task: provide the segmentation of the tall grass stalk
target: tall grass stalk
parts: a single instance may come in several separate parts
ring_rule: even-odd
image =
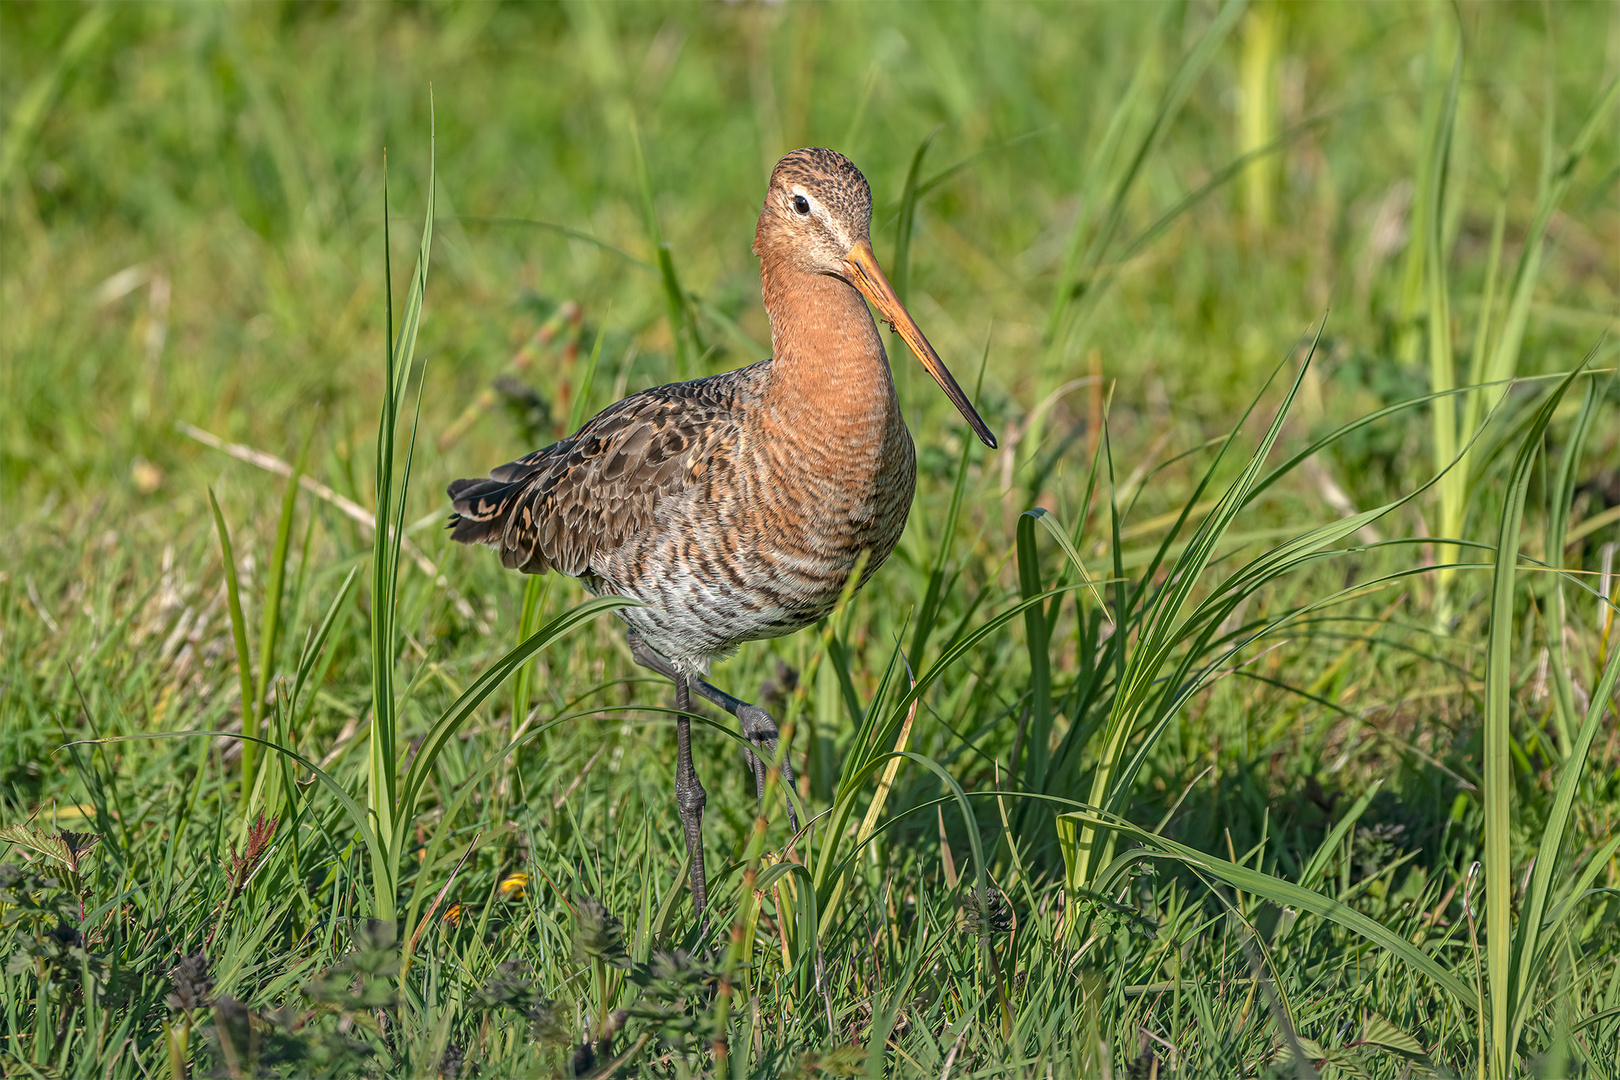
[[[384,185],[384,259],[387,341],[383,396],[376,447],[376,475],[371,585],[371,725],[368,740],[367,811],[379,842],[372,863],[375,914],[391,921],[397,888],[398,852],[393,840],[400,822],[397,767],[399,702],[395,698],[394,682],[398,640],[394,599],[398,588],[398,557],[403,536],[406,496],[420,408],[421,383],[403,462],[397,460],[397,429],[406,401],[407,381],[411,373],[431,251],[434,194],[433,156],[430,150],[428,197],[417,261],[397,330],[394,315],[386,178]]]
[[[1524,1021],[1533,996],[1545,978],[1559,924],[1572,915],[1594,876],[1620,846],[1619,835],[1588,856],[1591,860],[1569,890],[1558,890],[1564,900],[1554,917],[1549,909],[1575,793],[1583,778],[1592,741],[1611,700],[1620,666],[1612,655],[1594,690],[1586,717],[1566,753],[1552,808],[1543,827],[1526,894],[1514,928],[1515,893],[1511,839],[1514,819],[1512,679],[1519,544],[1528,493],[1546,431],[1565,394],[1580,372],[1571,373],[1545,398],[1519,444],[1507,486],[1495,553],[1486,667],[1483,768],[1486,979],[1488,990],[1489,1073],[1493,1080],[1506,1080],[1511,1074]],[[1585,407],[1565,456],[1578,454],[1591,416]],[[1560,486],[1558,498],[1570,493]]]
[[[1431,393],[1446,393],[1456,384],[1447,267],[1449,251],[1445,236],[1447,184],[1463,59],[1461,40],[1454,45],[1450,71],[1443,85],[1432,70],[1425,98],[1427,160],[1413,227],[1421,221],[1427,345]],[[1467,500],[1467,469],[1449,469],[1438,487],[1442,506],[1440,536],[1461,537]],[[1446,468],[1456,457],[1458,441],[1455,406],[1449,397],[1437,399],[1432,415],[1435,469]],[[1449,620],[1448,594],[1453,570],[1443,567],[1436,578],[1437,615],[1443,622]],[[1443,566],[1454,560],[1455,550],[1447,545],[1439,545],[1436,557]],[[1445,40],[1437,25],[1432,55],[1438,69],[1439,52]]]
[[[1108,708],[1087,801],[1107,813],[1117,813],[1130,790],[1142,758],[1169,720],[1182,698],[1163,693],[1165,671],[1180,648],[1208,631],[1209,604],[1188,612],[1204,571],[1261,478],[1266,458],[1277,441],[1309,362],[1301,366],[1273,420],[1236,481],[1224,492],[1213,511],[1204,519],[1172,571],[1168,582],[1137,613],[1130,608],[1114,611],[1115,633],[1110,639],[1118,676]],[[1072,934],[1079,918],[1081,894],[1091,889],[1097,867],[1109,859],[1107,835],[1087,823],[1074,836],[1062,838],[1067,887],[1073,900],[1065,909],[1066,929]],[[1180,516],[1183,522],[1215,471],[1213,465]],[[1332,541],[1332,526],[1326,532],[1308,535],[1312,548]],[[1239,424],[1214,458],[1217,465],[1241,429]],[[1144,595],[1152,578],[1152,567],[1131,599]],[[1127,649],[1130,621],[1137,622],[1135,649]],[[1114,499],[1112,516],[1117,539],[1119,509]],[[1132,742],[1140,732],[1143,740],[1130,760]],[[1172,528],[1155,561],[1162,556],[1176,529]],[[1265,568],[1273,574],[1289,567],[1283,563]],[[1190,674],[1183,658],[1177,675]]]
[[[564,613],[525,638],[459,696],[454,704],[434,721],[406,770],[399,769],[397,757],[402,702],[394,692],[394,668],[397,661],[397,606],[399,554],[405,526],[405,510],[416,431],[414,416],[401,461],[397,459],[398,424],[402,415],[421,316],[432,237],[434,177],[431,161],[427,189],[428,201],[416,265],[396,335],[390,286],[387,308],[389,324],[387,361],[377,447],[376,522],[372,555],[371,681],[372,696],[368,754],[366,820],[355,822],[370,851],[372,912],[389,923],[398,918],[400,858],[428,777],[440,752],[476,708],[529,658],[577,626],[603,612],[634,603],[615,597],[594,598]],[[416,407],[420,409],[421,386],[419,382]]]
[[[1591,150],[1620,91],[1620,79],[1612,78],[1592,102],[1572,143],[1561,154],[1556,150],[1555,119],[1550,86],[1542,119],[1541,164],[1534,212],[1507,291],[1506,307],[1497,318],[1496,295],[1506,210],[1499,205],[1492,230],[1483,296],[1476,318],[1460,419],[1455,402],[1437,400],[1432,416],[1434,464],[1437,470],[1453,459],[1460,444],[1479,430],[1494,399],[1520,371],[1522,346],[1543,261],[1548,225],[1566,196],[1574,171]],[[1464,62],[1463,39],[1446,31],[1450,16],[1436,7],[1426,72],[1421,150],[1416,179],[1417,196],[1407,257],[1402,308],[1407,320],[1396,349],[1410,363],[1418,350],[1418,317],[1424,322],[1431,390],[1438,393],[1457,385],[1447,264],[1452,254],[1446,232],[1449,166]],[[1484,462],[1471,447],[1439,486],[1439,536],[1463,538]],[[1441,625],[1451,622],[1457,548],[1442,542],[1435,551],[1441,567],[1435,582],[1435,614]],[[1560,707],[1561,742],[1567,742],[1567,717]],[[1449,75],[1439,77],[1449,51]]]
[[[266,700],[277,665],[280,637],[284,621],[285,581],[290,552],[291,535],[300,481],[307,461],[308,439],[298,458],[284,490],[274,543],[270,556],[259,635],[259,662],[250,705],[245,701],[243,711],[243,731],[256,737],[263,731],[266,718]],[[250,819],[257,808],[255,801],[264,795],[264,782],[257,770],[257,743],[249,741],[243,744],[242,769],[241,815],[244,821]],[[224,534],[222,518],[218,523]]]
[[[1243,203],[1251,233],[1257,236],[1270,226],[1277,163],[1274,157],[1256,154],[1275,139],[1277,131],[1276,83],[1278,75],[1277,65],[1284,28],[1283,7],[1274,0],[1258,0],[1250,4],[1243,20],[1240,68],[1241,105],[1239,154],[1254,157],[1243,169]]]

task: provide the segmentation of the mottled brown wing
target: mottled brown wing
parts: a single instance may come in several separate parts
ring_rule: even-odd
[[[742,409],[764,364],[710,378],[653,388],[626,398],[597,415],[572,436],[491,471],[488,479],[457,480],[448,487],[455,512],[450,521],[454,539],[466,543],[486,543],[498,549],[504,566],[533,574],[552,569],[575,576],[586,573],[596,552],[611,550],[651,522],[659,502],[694,482],[715,454],[736,443]]]

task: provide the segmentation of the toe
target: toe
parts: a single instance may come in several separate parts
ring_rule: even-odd
[[[767,769],[767,759],[763,753],[758,752],[751,754],[756,784],[756,798],[763,799],[765,790]]]

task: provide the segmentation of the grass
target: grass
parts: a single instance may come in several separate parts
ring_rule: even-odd
[[[1222,4],[1099,6],[1,6],[0,366],[0,1058],[7,1076],[365,1075],[1610,1077],[1620,1074],[1620,750],[1616,734],[1617,381],[1616,16],[1610,7]],[[745,648],[716,681],[767,703],[791,742],[808,831],[790,846],[779,796],[757,811],[735,732],[710,720],[694,742],[709,799],[712,932],[698,937],[673,803],[669,688],[632,665],[619,627],[570,580],[517,579],[443,537],[443,485],[542,444],[629,390],[756,360],[768,335],[747,245],[768,164],[803,143],[845,149],[874,184],[874,237],[909,305],[1003,440],[987,454],[899,351],[895,376],[919,450],[919,494],[901,549],[818,629]]]

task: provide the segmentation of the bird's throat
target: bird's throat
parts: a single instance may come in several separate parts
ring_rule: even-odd
[[[762,271],[763,298],[771,321],[773,353],[769,411],[782,421],[825,432],[829,437],[859,439],[858,432],[879,435],[899,409],[881,337],[861,294],[844,279],[766,264]]]

